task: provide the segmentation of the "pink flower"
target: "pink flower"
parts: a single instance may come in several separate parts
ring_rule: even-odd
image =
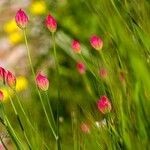
[[[54,33],[56,31],[57,27],[57,23],[54,17],[50,15],[49,14],[45,20],[46,27],[48,28],[50,32]]]
[[[3,93],[0,89],[0,101],[3,101],[4,97]]]
[[[101,112],[104,114],[106,114],[110,112],[111,110],[111,104],[109,100],[106,96],[102,96],[98,102],[98,108],[100,111]]]
[[[13,89],[16,87],[16,77],[9,71],[7,72],[6,81],[8,86]]]
[[[15,18],[16,24],[17,24],[19,28],[23,29],[26,28],[26,27],[28,23],[28,17],[24,11],[20,9],[19,11],[18,9],[18,13],[17,11]]]
[[[0,68],[0,81],[1,81],[5,84],[6,77],[6,73],[7,73],[5,69],[1,67]]]
[[[76,67],[78,71],[80,74],[84,74],[86,70],[85,65],[81,62],[77,62]]]
[[[99,70],[99,74],[101,78],[106,78],[108,74],[107,69],[103,68],[102,68]]]
[[[88,124],[86,123],[81,123],[80,128],[82,132],[86,133],[90,133],[90,129]]]
[[[90,39],[91,46],[95,49],[97,50],[101,50],[103,46],[103,42],[101,38],[99,36],[93,35]]]
[[[40,73],[38,73],[36,77],[36,83],[39,89],[44,90],[42,91],[47,91],[49,87],[49,81],[46,76]]]
[[[80,53],[81,51],[80,47],[80,43],[76,40],[73,40],[72,43],[72,48],[75,53]]]

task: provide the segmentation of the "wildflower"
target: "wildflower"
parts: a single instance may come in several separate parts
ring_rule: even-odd
[[[6,74],[6,70],[4,68],[0,67],[0,81],[2,81],[5,85]]]
[[[104,114],[106,114],[110,112],[111,110],[111,104],[109,100],[106,96],[102,96],[98,102],[98,108],[100,111],[101,112]]]
[[[88,124],[86,123],[81,123],[80,128],[83,133],[90,133],[90,129]]]
[[[24,11],[20,9],[19,11],[18,9],[18,13],[17,11],[15,18],[16,24],[17,24],[19,28],[23,29],[26,28],[26,27],[28,23],[28,17]]]
[[[81,62],[77,62],[76,66],[77,70],[80,74],[84,74],[86,70],[85,67],[85,65]]]
[[[80,53],[81,51],[80,47],[80,43],[76,40],[73,40],[72,43],[72,48],[75,53]]]
[[[31,8],[30,9],[32,14],[39,15],[44,14],[46,11],[46,5],[44,1],[33,1],[32,5],[31,3]]]
[[[16,32],[12,32],[14,33],[9,34],[8,38],[9,40],[12,44],[16,44],[22,41],[23,37],[22,33],[18,31]]]
[[[93,35],[90,40],[91,45],[94,49],[99,50],[101,50],[103,46],[103,42],[101,38],[99,36]]]
[[[28,85],[28,83],[27,79],[23,76],[18,76],[20,77],[17,77],[16,81],[17,79],[16,90],[18,92],[22,91],[26,89]]]
[[[50,32],[54,33],[56,31],[57,27],[57,23],[54,17],[49,14],[46,18],[45,21],[46,26],[49,30]]]
[[[99,74],[101,78],[106,78],[108,74],[107,69],[103,68],[102,68],[99,70]]]
[[[38,73],[36,77],[36,83],[39,89],[44,90],[42,91],[47,91],[49,87],[49,81],[46,76],[40,73]]]
[[[16,87],[16,78],[9,70],[7,73],[6,80],[7,84],[10,88],[15,89]]]
[[[4,95],[2,91],[0,89],[0,101],[3,101],[4,97]]]
[[[18,28],[14,19],[12,20],[11,20],[5,23],[3,29],[4,27],[4,31],[7,33],[11,33],[17,31]]]

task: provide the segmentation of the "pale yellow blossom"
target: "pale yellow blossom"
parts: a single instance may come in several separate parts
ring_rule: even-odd
[[[39,15],[47,13],[46,12],[46,5],[44,1],[35,1],[31,4],[30,9],[31,13],[35,15]]]

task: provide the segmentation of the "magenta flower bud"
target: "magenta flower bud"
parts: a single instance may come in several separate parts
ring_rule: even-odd
[[[76,40],[73,40],[72,43],[72,48],[75,53],[80,53],[81,51],[80,47],[80,43]]]
[[[7,74],[5,69],[1,67],[0,68],[0,81],[2,81],[5,85],[6,75]]]
[[[85,65],[81,62],[77,62],[76,66],[77,70],[80,74],[84,74],[86,70]]]
[[[3,101],[4,97],[3,93],[0,89],[0,101]]]
[[[42,91],[47,91],[49,87],[49,82],[48,78],[44,75],[40,73],[38,73],[36,77],[36,83],[39,89],[44,90]]]
[[[93,35],[90,40],[91,45],[94,49],[99,50],[101,50],[103,46],[103,42],[101,38],[99,36]]]
[[[99,73],[100,77],[104,79],[105,78],[109,75],[108,74],[107,69],[103,68],[102,67],[99,71]]]
[[[90,133],[90,129],[88,124],[86,123],[81,123],[80,128],[83,133]]]
[[[6,80],[7,84],[10,88],[15,89],[16,85],[16,78],[9,70],[7,73]]]
[[[54,17],[50,15],[49,14],[45,20],[46,27],[48,28],[50,32],[54,33],[56,31],[57,27],[57,23]]]
[[[26,28],[26,27],[28,23],[28,17],[24,11],[20,9],[21,10],[18,10],[17,14],[16,12],[15,20],[18,27],[22,29]]]
[[[106,96],[102,96],[98,102],[98,108],[101,113],[106,114],[110,112],[111,110],[111,104],[109,100]]]

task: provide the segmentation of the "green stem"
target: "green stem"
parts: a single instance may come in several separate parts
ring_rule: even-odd
[[[45,106],[43,102],[41,94],[39,90],[38,91],[38,92],[42,106],[46,117],[48,123],[50,128],[51,129],[54,136],[57,141],[58,139],[58,137],[55,132],[49,119]]]
[[[34,70],[31,58],[30,51],[28,45],[28,43],[26,35],[26,31],[24,30],[23,30],[25,41],[25,43],[27,50],[29,62],[33,76],[34,78],[35,76]]]
[[[82,55],[80,55],[84,62],[87,66],[90,71],[93,75],[98,82],[99,80],[95,74],[92,70],[88,63],[86,61],[82,53],[80,54]]]
[[[21,142],[18,138],[15,132],[8,119],[6,115],[6,114],[3,103],[1,103],[2,105],[3,113],[4,117],[4,121],[3,124],[6,128],[13,141],[16,146],[18,150],[21,150],[21,145],[20,147],[21,143]]]
[[[9,93],[9,99],[10,97],[11,104],[13,108],[18,121],[21,129],[27,142],[27,144],[29,148],[30,149],[31,149],[31,145],[28,138],[24,128],[21,120],[17,112],[16,108],[10,95]],[[17,99],[19,102],[18,98]]]
[[[45,92],[47,101],[49,108],[52,120],[55,127],[56,127],[55,121],[52,109],[49,98],[47,91]]]
[[[55,37],[53,33],[52,33],[53,47],[54,54],[56,67],[57,79],[58,93],[57,109],[57,137],[58,135],[57,144],[57,149],[60,150],[61,150],[60,142],[59,133],[59,108],[60,94],[60,78],[59,65],[57,57],[56,47],[55,42]]]
[[[52,132],[56,140],[58,139],[58,138],[53,128],[52,127],[51,123],[48,116],[46,109],[43,102],[41,94],[36,84],[36,88],[41,102],[42,106],[44,112],[49,125],[51,130],[52,130]],[[28,43],[26,35],[26,31],[24,30],[23,30],[25,41],[26,46],[28,55],[29,62],[31,69],[34,79],[35,81],[35,76],[36,78],[35,74],[32,62],[30,52],[28,45]]]

